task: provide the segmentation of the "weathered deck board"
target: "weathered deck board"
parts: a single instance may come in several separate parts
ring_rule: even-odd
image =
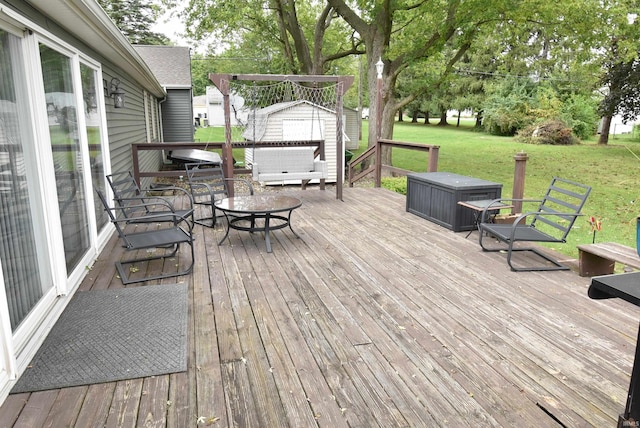
[[[304,204],[292,214],[292,224],[300,239],[286,229],[272,232],[273,253],[266,253],[263,234],[232,231],[227,241],[217,246],[225,230],[197,227],[196,262],[192,276],[169,279],[162,283],[189,282],[188,372],[45,392],[11,395],[0,408],[0,426],[290,426],[353,427],[430,426],[499,426],[550,427],[559,426],[547,412],[568,426],[613,426],[624,407],[635,347],[640,309],[621,301],[593,301],[585,294],[590,281],[574,272],[510,272],[503,253],[482,253],[475,233],[465,240],[466,232],[457,234],[405,211],[405,197],[380,189],[345,189],[342,202],[330,191],[281,189],[302,199]],[[81,286],[82,290],[122,287],[113,265],[114,259],[132,257],[112,238]],[[175,269],[175,263],[189,260],[186,251],[175,260],[143,266],[138,273]]]

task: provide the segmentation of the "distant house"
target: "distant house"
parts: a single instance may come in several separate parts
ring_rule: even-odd
[[[193,109],[194,121],[197,126],[208,126],[208,119],[206,99],[206,95],[202,95],[198,96],[193,96]]]
[[[344,129],[345,135],[349,138],[345,138],[345,149],[353,150],[354,149],[358,149],[359,142],[361,134],[361,121],[358,117],[358,110],[345,107],[343,107],[343,117]]]
[[[191,85],[185,74],[155,75],[152,61],[129,43],[95,0],[0,0],[0,375],[0,402],[4,400],[15,380],[27,366],[113,233],[112,228],[92,189],[107,190],[105,174],[132,169],[131,144],[160,141],[167,139],[192,141]],[[149,151],[141,154],[140,165],[143,170],[157,170],[162,162],[160,153]],[[174,54],[176,72],[188,63],[188,50],[180,48],[160,52]],[[182,125],[183,112],[188,124]]]
[[[628,134],[633,132],[633,128],[640,123],[640,116],[635,121],[631,121],[624,123],[621,115],[617,115],[612,117],[612,118],[609,130],[609,134],[611,135]],[[598,128],[598,133],[601,133],[602,129],[602,120],[599,121]]]
[[[140,54],[167,93],[166,99],[162,103],[162,133],[164,142],[188,142],[193,141],[194,131],[192,91],[190,47],[166,46],[135,45],[134,49]]]
[[[225,126],[225,122],[223,102],[223,96],[219,89],[214,86],[208,86],[206,89],[206,100],[208,120],[209,126]],[[231,93],[230,98],[230,120],[231,126],[243,126],[246,124],[248,113],[244,108],[244,99]]]

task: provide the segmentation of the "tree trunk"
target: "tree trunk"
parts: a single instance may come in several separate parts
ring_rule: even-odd
[[[476,128],[480,128],[482,127],[482,123],[483,117],[482,111],[478,111],[476,115],[475,129]]]
[[[370,105],[370,122],[368,140],[368,147],[374,146],[377,140],[378,126],[380,131],[379,137],[383,139],[391,139],[393,134],[393,127],[395,116],[394,102],[392,94],[386,88],[393,87],[395,83],[394,79],[384,72],[382,78],[379,83],[377,78],[369,78],[368,82]],[[381,54],[375,54],[368,56],[368,72],[370,76],[377,76],[377,72],[375,63]],[[390,148],[382,151],[382,164],[391,165],[391,155]],[[377,124],[379,118],[380,120],[380,125]],[[371,60],[375,57],[375,61]],[[371,126],[372,122],[374,126]]]
[[[403,116],[403,111],[401,108],[398,112],[398,122],[402,122],[404,121]]]
[[[426,111],[425,114],[425,119],[424,124],[427,125],[429,124],[429,111]]]
[[[608,144],[609,135],[612,119],[612,115],[608,115],[603,117],[602,122],[602,126],[599,139],[598,144],[602,144],[604,145]]]
[[[414,110],[412,114],[412,118],[411,122],[413,123],[417,123],[418,121],[418,113],[420,113],[416,110]]]
[[[438,126],[446,126],[448,125],[447,120],[447,113],[446,109],[442,109],[440,115],[440,122],[439,120]]]

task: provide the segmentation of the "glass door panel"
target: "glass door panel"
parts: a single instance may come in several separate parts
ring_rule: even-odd
[[[23,149],[33,138],[29,133],[28,121],[24,114],[27,109],[24,103],[29,101],[24,85],[25,72],[19,64],[23,64],[19,38],[0,29],[0,257],[12,331],[16,329],[48,289],[52,289],[50,278],[39,264],[37,243],[33,217],[30,190],[37,187],[28,185],[33,174],[28,174],[28,170],[34,166],[32,159],[25,158]]]
[[[96,70],[84,64],[80,64],[80,68],[84,106],[84,112],[92,181],[93,185],[105,193],[104,154],[102,150],[101,119],[101,114],[97,94],[97,88],[101,87],[98,83]],[[98,198],[94,196],[94,208],[97,224],[98,231],[102,230],[105,225],[109,222],[108,216]]]
[[[90,247],[89,225],[83,174],[83,167],[78,121],[78,111],[72,76],[72,63],[70,58],[44,44],[40,44],[40,54],[48,117],[48,125],[55,170],[59,213],[61,222],[67,272],[71,272],[78,264]]]

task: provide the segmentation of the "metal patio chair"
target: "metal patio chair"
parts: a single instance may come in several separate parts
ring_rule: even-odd
[[[188,182],[190,187],[192,200],[195,206],[200,205],[205,207],[211,210],[209,215],[195,219],[195,223],[214,228],[218,217],[223,215],[217,216],[214,201],[226,198],[229,194],[229,186],[238,183],[244,183],[245,187],[245,193],[254,194],[254,190],[251,182],[245,179],[227,178],[224,176],[222,163],[200,162],[198,163],[186,163],[185,165]]]
[[[190,213],[189,217],[194,221],[193,214],[193,204],[190,193],[183,188],[171,186],[148,190],[141,189],[130,170],[125,172],[115,173],[106,176],[108,182],[112,190],[115,202],[121,209],[120,213],[132,223],[141,223],[150,221],[157,222],[173,222],[175,218],[174,214],[183,218],[186,214]],[[152,195],[152,190],[157,191],[170,191],[182,193],[188,203],[188,209],[175,209],[172,199],[160,196]],[[150,214],[154,215],[153,220],[148,220]],[[166,207],[170,207],[169,211]],[[164,218],[161,214],[165,214]]]
[[[518,242],[531,242],[564,243],[570,231],[581,211],[591,190],[590,186],[559,178],[554,177],[543,198],[538,200],[526,199],[498,199],[494,202],[506,202],[511,204],[515,202],[532,203],[539,203],[535,211],[525,212],[519,215],[512,224],[498,224],[483,222],[479,224],[479,243],[483,251],[505,251],[504,245],[500,248],[488,248],[485,244],[484,240],[494,238],[507,245],[507,262],[512,271],[533,271],[566,270],[570,268],[534,247],[522,247],[516,246]],[[513,252],[529,251],[534,253],[551,263],[550,265],[527,267],[517,267],[512,262]],[[485,219],[489,217],[486,209],[480,218]]]
[[[125,247],[129,251],[142,250],[154,248],[163,255],[117,261],[115,264],[123,284],[157,280],[190,274],[192,272],[195,260],[194,251],[193,223],[186,219],[193,213],[187,212],[181,215],[172,210],[171,204],[166,205],[166,210],[159,214],[152,214],[136,217],[138,224],[134,224],[122,214],[127,209],[119,206],[110,207],[106,197],[99,189],[95,189],[109,217]],[[125,266],[156,260],[165,260],[175,257],[181,244],[186,244],[190,247],[191,259],[189,266],[181,270],[137,278],[131,278]],[[154,222],[161,222],[158,227],[140,231],[141,223],[149,223]],[[173,217],[172,224],[167,224],[167,216]],[[168,267],[175,263],[167,263]],[[135,231],[130,231],[130,228],[135,228]]]

